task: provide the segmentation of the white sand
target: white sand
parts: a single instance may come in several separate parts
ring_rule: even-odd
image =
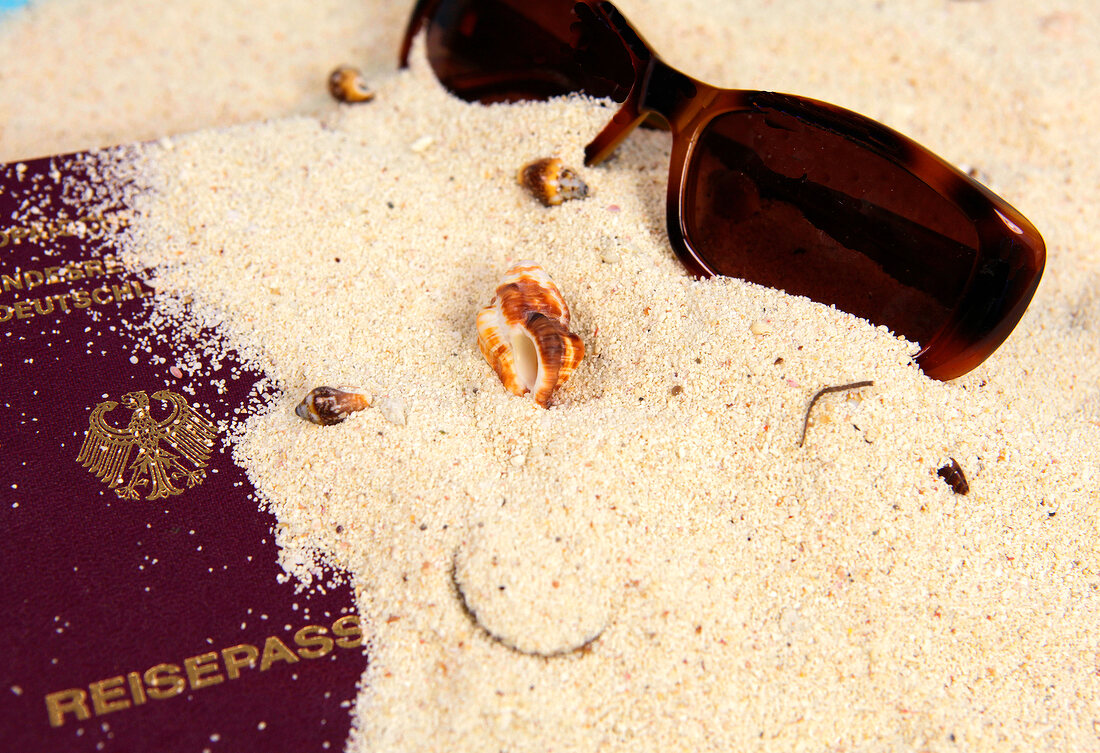
[[[236,452],[279,520],[285,565],[305,581],[320,560],[349,570],[374,644],[349,746],[356,750],[984,750],[1100,750],[1097,631],[1100,399],[1100,220],[1096,220],[1100,22],[1084,0],[1050,13],[1019,2],[810,3],[619,3],[668,61],[712,83],[800,92],[885,120],[956,162],[973,166],[1044,232],[1050,260],[1034,304],[1008,342],[981,368],[948,384],[929,381],[907,362],[905,344],[851,316],[729,279],[697,283],[684,277],[663,236],[667,136],[637,132],[608,165],[582,171],[595,196],[548,211],[514,185],[514,169],[530,158],[559,153],[571,165],[611,112],[582,100],[496,109],[465,105],[444,94],[424,65],[402,75],[385,74],[405,11],[339,3],[258,18],[194,0],[159,32],[174,45],[166,58],[153,53],[159,22],[132,4],[51,1],[0,25],[0,111],[22,113],[4,123],[0,153],[11,158],[299,112],[299,117],[185,136],[148,151],[145,178],[153,184],[132,249],[161,291],[177,291],[286,390],[276,403],[249,418]],[[548,412],[504,392],[477,352],[472,321],[511,259],[538,258],[561,286],[589,355]],[[403,402],[407,422],[399,427],[373,408],[334,428],[306,425],[292,411],[312,386],[351,383]],[[340,62],[360,63],[379,90],[374,103],[349,109],[325,101],[324,73]],[[595,638],[585,652],[549,659],[519,655],[475,626],[455,596],[452,574],[495,635],[524,650],[552,652]],[[804,449],[796,447],[807,400],[821,386],[866,378],[875,386],[820,401]],[[950,456],[966,469],[972,493],[955,496],[934,472]],[[83,58],[91,96],[48,64]],[[57,31],[77,14],[100,33],[93,45]],[[212,60],[240,63],[244,76],[194,74]],[[163,107],[160,87],[209,109]],[[252,38],[238,61],[224,39]]]

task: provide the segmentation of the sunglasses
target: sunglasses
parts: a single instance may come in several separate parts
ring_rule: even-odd
[[[759,91],[720,89],[695,80],[664,63],[612,3],[585,0],[417,0],[403,43],[400,63],[405,67],[414,36],[426,28],[428,60],[442,84],[459,98],[486,103],[544,99],[576,92],[620,102],[619,110],[585,150],[586,165],[599,164],[637,126],[648,120],[672,132],[672,150],[667,202],[667,229],[672,248],[692,274],[732,276],[813,299],[887,327],[921,346],[914,358],[927,376],[946,381],[979,365],[1007,338],[1033,297],[1045,263],[1045,243],[1033,225],[1001,198],[920,145],[880,123],[840,107],[802,97]]]

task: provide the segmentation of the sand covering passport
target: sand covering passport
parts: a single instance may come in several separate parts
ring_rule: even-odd
[[[5,750],[34,751],[301,751],[342,749],[350,721],[348,709],[367,659],[349,587],[296,589],[279,568],[272,517],[258,509],[245,473],[233,464],[223,435],[228,419],[261,377],[227,363],[210,369],[184,357],[190,343],[168,330],[139,345],[131,331],[145,320],[153,290],[116,259],[120,211],[116,192],[103,190],[99,155],[79,154],[0,166],[0,440],[4,469],[0,490],[0,600],[5,614],[0,633],[5,659],[0,666],[0,739]]]

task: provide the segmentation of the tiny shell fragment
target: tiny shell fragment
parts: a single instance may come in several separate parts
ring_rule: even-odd
[[[302,419],[321,425],[331,425],[344,421],[351,413],[365,409],[372,404],[371,396],[358,389],[350,388],[336,388],[324,386],[311,390],[296,408],[295,413]]]
[[[518,181],[545,206],[556,206],[567,200],[584,198],[588,196],[589,189],[582,179],[571,169],[564,166],[560,158],[543,158],[530,163],[522,167],[518,175]]]
[[[416,153],[422,153],[428,150],[433,145],[435,140],[432,136],[423,136],[410,145],[410,150]]]
[[[376,96],[366,84],[360,71],[356,68],[349,66],[339,66],[330,75],[328,83],[330,93],[336,100],[346,103],[357,103],[371,101]]]
[[[508,270],[490,305],[480,311],[477,317],[478,342],[481,352],[509,391],[520,396],[530,394],[538,405],[547,408],[553,392],[569,378],[584,357],[584,345],[580,338],[569,330],[569,310],[560,292],[548,274],[535,262],[521,261]]]
[[[751,323],[750,328],[751,333],[758,336],[761,336],[772,333],[773,329],[771,323],[766,320],[756,320]]]
[[[961,467],[954,458],[949,458],[949,463],[938,469],[937,473],[956,494],[965,495],[969,493],[969,486]]]
[[[386,420],[393,424],[402,426],[406,424],[406,407],[405,402],[401,398],[390,396],[384,396],[379,402],[379,409]]]

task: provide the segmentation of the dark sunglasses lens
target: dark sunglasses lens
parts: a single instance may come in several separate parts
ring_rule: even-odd
[[[961,298],[978,256],[979,238],[975,224],[956,204],[877,149],[804,115],[797,117],[787,112],[754,109],[722,114],[708,124],[695,146],[686,187],[685,221],[687,234],[698,255],[715,271],[807,297],[890,327],[894,332],[926,345],[947,321]]]
[[[467,101],[495,102],[544,99],[573,92],[584,92],[595,97],[608,97],[623,101],[636,79],[631,58],[621,39],[599,20],[589,5],[569,0],[441,0],[433,9],[427,25],[428,58],[443,86]]]

